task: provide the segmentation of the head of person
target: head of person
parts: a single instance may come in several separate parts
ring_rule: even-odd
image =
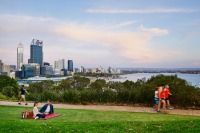
[[[165,88],[169,88],[169,85],[165,85]]]
[[[22,89],[23,88],[26,86],[22,85]]]
[[[38,106],[38,102],[34,102],[34,107]]]
[[[155,91],[158,91],[159,87],[156,87]]]
[[[51,102],[48,98],[47,103],[49,106],[51,103]]]

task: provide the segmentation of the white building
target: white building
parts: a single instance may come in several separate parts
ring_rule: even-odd
[[[23,46],[21,42],[20,43],[17,48],[17,70],[20,70],[23,63]]]

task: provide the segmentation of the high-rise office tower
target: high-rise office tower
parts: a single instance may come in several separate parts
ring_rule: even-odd
[[[54,61],[54,67],[55,69],[59,69],[60,70],[65,68],[65,60],[64,59],[60,59],[62,60]]]
[[[21,42],[20,42],[17,48],[17,70],[20,70],[23,63],[23,46]]]
[[[29,63],[38,63],[41,67],[43,64],[43,41],[38,40],[34,39],[33,39],[30,46],[30,56]]]
[[[68,71],[73,72],[73,60],[68,60]]]
[[[3,72],[3,68],[4,62],[3,64],[2,60],[0,60],[0,72]]]

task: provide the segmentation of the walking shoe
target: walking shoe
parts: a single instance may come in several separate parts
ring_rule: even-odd
[[[20,101],[18,104],[21,105]]]
[[[24,104],[27,105],[28,105],[28,103]]]
[[[35,120],[40,118],[37,116],[36,115]]]

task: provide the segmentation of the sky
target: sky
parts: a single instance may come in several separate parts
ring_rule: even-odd
[[[30,46],[32,39],[43,40],[43,47],[44,61],[53,64],[53,62],[60,59],[73,60],[75,67],[97,67],[130,68],[136,68],[140,67],[145,68],[200,68],[200,0],[0,0],[0,59],[6,64],[12,64],[16,65],[17,61],[17,47],[21,41],[24,47],[24,63],[27,63],[30,56]]]

